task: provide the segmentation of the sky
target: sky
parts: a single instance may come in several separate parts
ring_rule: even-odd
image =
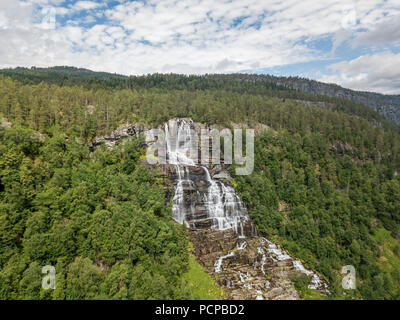
[[[179,1],[169,0],[147,1],[119,0],[114,1],[14,0],[0,0],[0,68],[37,66],[41,67],[65,65],[128,75],[159,73],[203,74],[208,73],[248,73],[298,76],[341,85],[347,88],[391,94],[400,94],[400,0],[373,1],[369,0],[229,0],[193,0]]]

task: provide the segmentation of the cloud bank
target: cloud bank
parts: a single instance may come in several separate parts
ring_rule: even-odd
[[[1,0],[0,5],[0,67],[71,65],[97,70],[129,74],[144,74],[156,72],[170,72],[190,74],[244,72],[265,72],[269,69],[324,60],[326,65],[316,70],[320,79],[328,80],[357,89],[400,93],[398,81],[400,76],[390,68],[387,60],[380,65],[379,59],[389,59],[394,63],[398,62],[397,46],[399,42],[400,5],[397,0],[379,1],[364,0],[351,2],[343,0],[334,0],[327,2],[307,0],[301,2],[293,0],[280,1],[238,0],[198,0],[176,1],[171,0],[123,1]],[[361,48],[365,51],[359,58],[348,58]],[[340,49],[345,43],[351,55],[340,53]],[[368,65],[367,60],[380,68],[374,69]]]
[[[357,90],[382,92],[390,94],[399,94],[400,82],[400,54],[394,54],[388,51],[374,54],[369,54],[361,56],[353,60],[336,63],[329,66],[329,68],[337,74],[329,76],[324,76],[320,79],[325,82],[340,83],[346,87],[350,87]]]

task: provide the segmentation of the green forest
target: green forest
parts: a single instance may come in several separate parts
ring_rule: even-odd
[[[340,268],[351,263],[357,270],[357,291],[353,295],[360,299],[400,299],[400,128],[387,121],[367,106],[344,99],[310,95],[283,88],[249,75],[210,75],[206,77],[171,75],[153,75],[137,77],[125,77],[57,67],[49,71],[32,69],[2,70],[0,77],[0,116],[12,124],[10,128],[0,126],[0,299],[184,299],[221,298],[221,293],[198,295],[195,282],[213,281],[199,276],[199,267],[193,259],[186,228],[171,220],[171,202],[159,174],[139,162],[146,148],[143,138],[134,138],[112,150],[103,147],[91,153],[88,145],[98,136],[108,134],[124,123],[160,124],[173,117],[189,117],[198,122],[230,126],[234,123],[251,125],[264,124],[271,129],[255,138],[255,170],[251,176],[234,176],[233,184],[240,193],[260,234],[278,242],[291,254],[303,260],[307,266],[323,275],[332,287],[331,299],[346,298],[341,287]],[[41,268],[45,265],[55,265],[57,273],[57,289],[46,291],[41,288]],[[323,103],[325,107],[306,104],[302,101]]]

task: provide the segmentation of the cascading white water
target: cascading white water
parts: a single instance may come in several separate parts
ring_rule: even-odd
[[[187,209],[190,210],[190,214],[194,214],[195,208],[193,202],[189,206],[185,206],[185,202],[184,187],[185,184],[193,187],[193,182],[189,178],[189,170],[185,167],[179,165],[175,165],[178,178],[177,180],[177,184],[175,188],[175,194],[173,198],[173,204],[172,211],[174,220],[181,224],[186,223],[186,219]]]
[[[222,270],[222,263],[224,259],[234,256],[236,254],[233,252],[229,252],[228,254],[220,257],[219,258],[216,262],[214,266],[215,267],[215,271],[216,273],[220,273]]]
[[[174,165],[177,173],[177,183],[175,187],[175,194],[173,198],[173,204],[172,211],[174,220],[181,224],[187,223],[186,218],[187,214],[194,214],[194,202],[187,206],[185,203],[185,197],[184,190],[185,186],[193,187],[193,181],[191,181],[188,166],[192,166],[196,164],[192,159],[187,156],[187,152],[192,146],[192,136],[190,133],[190,127],[186,122],[182,120],[178,128],[172,128],[176,131],[171,133],[168,123],[165,124],[165,137],[168,162]]]
[[[212,228],[219,230],[233,229],[242,237],[244,238],[243,223],[249,220],[249,217],[243,204],[233,188],[226,185],[220,181],[217,181],[211,178],[210,174],[207,168],[203,167],[209,185],[208,193],[206,199],[206,203],[209,214],[209,218],[213,218],[213,223]]]
[[[197,142],[191,128],[191,121],[179,120],[172,120],[165,124],[165,137],[168,163],[175,166],[176,177],[175,193],[173,199],[173,219],[181,224],[185,223],[190,228],[196,229],[196,222],[207,220],[211,224],[203,224],[215,230],[234,229],[241,238],[245,238],[244,226],[250,222],[252,235],[256,234],[254,226],[251,222],[246,209],[241,200],[232,187],[226,185],[221,181],[212,178],[207,167],[197,165],[195,160],[191,157],[198,151]],[[292,262],[294,269],[305,274],[311,278],[309,288],[328,292],[327,285],[313,272],[305,268],[301,262],[290,257],[279,245],[261,237],[257,237],[261,246],[257,246],[258,257],[253,267],[260,269],[262,275],[266,276],[265,264],[270,263],[283,264]],[[264,285],[252,286],[253,278],[247,273],[238,272],[240,285],[247,290],[256,290],[256,300],[264,299],[263,292],[270,290],[271,284],[267,279]],[[222,273],[227,260],[247,250],[249,244],[241,239],[242,242],[237,244],[237,248],[222,255],[214,263],[214,273]],[[228,287],[232,287],[235,279],[229,279]],[[198,185],[199,179],[203,188],[199,191]],[[196,171],[197,177],[192,173]],[[190,154],[190,150],[196,150]]]
[[[260,264],[260,268],[263,274],[265,275],[264,264],[265,266],[266,260],[266,256],[264,251],[263,248],[259,247],[257,248],[258,254],[260,254],[262,256]]]
[[[240,250],[244,250],[247,246],[247,242],[245,241],[241,242],[243,243],[238,244],[237,249]]]
[[[165,123],[165,135],[166,147],[167,151],[168,163],[179,166],[195,166],[196,164],[192,158],[188,157],[188,153],[195,148],[196,144],[195,138],[189,124],[184,120],[179,120],[175,124],[175,126],[171,132],[169,127],[169,123]],[[176,128],[176,124],[179,126]]]
[[[190,167],[198,167],[195,162],[190,156],[190,151],[196,150],[192,153],[197,153],[197,147],[198,141],[195,141],[195,136],[189,123],[184,120],[176,120],[165,124],[165,137],[168,163],[175,165],[177,176],[177,182],[173,199],[173,219],[180,223],[187,223],[187,217],[192,217],[195,215],[194,208],[196,203],[185,203],[185,187],[194,187],[194,183],[191,178],[190,173]],[[220,230],[233,229],[242,237],[244,237],[244,223],[250,220],[246,209],[239,197],[231,186],[226,186],[223,182],[212,179],[209,170],[203,166],[205,180],[208,184],[208,190],[203,196],[203,201],[207,211],[207,219],[211,219],[211,229]]]

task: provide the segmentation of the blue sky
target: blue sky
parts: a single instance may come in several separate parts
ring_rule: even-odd
[[[14,0],[0,0],[0,67],[68,65],[124,74],[144,74],[156,72],[194,74],[243,72],[305,77],[337,84],[354,89],[396,94],[400,94],[400,1],[342,0],[319,1],[313,0],[228,0],[196,0],[176,1],[172,0],[146,1],[118,0],[114,1]]]

